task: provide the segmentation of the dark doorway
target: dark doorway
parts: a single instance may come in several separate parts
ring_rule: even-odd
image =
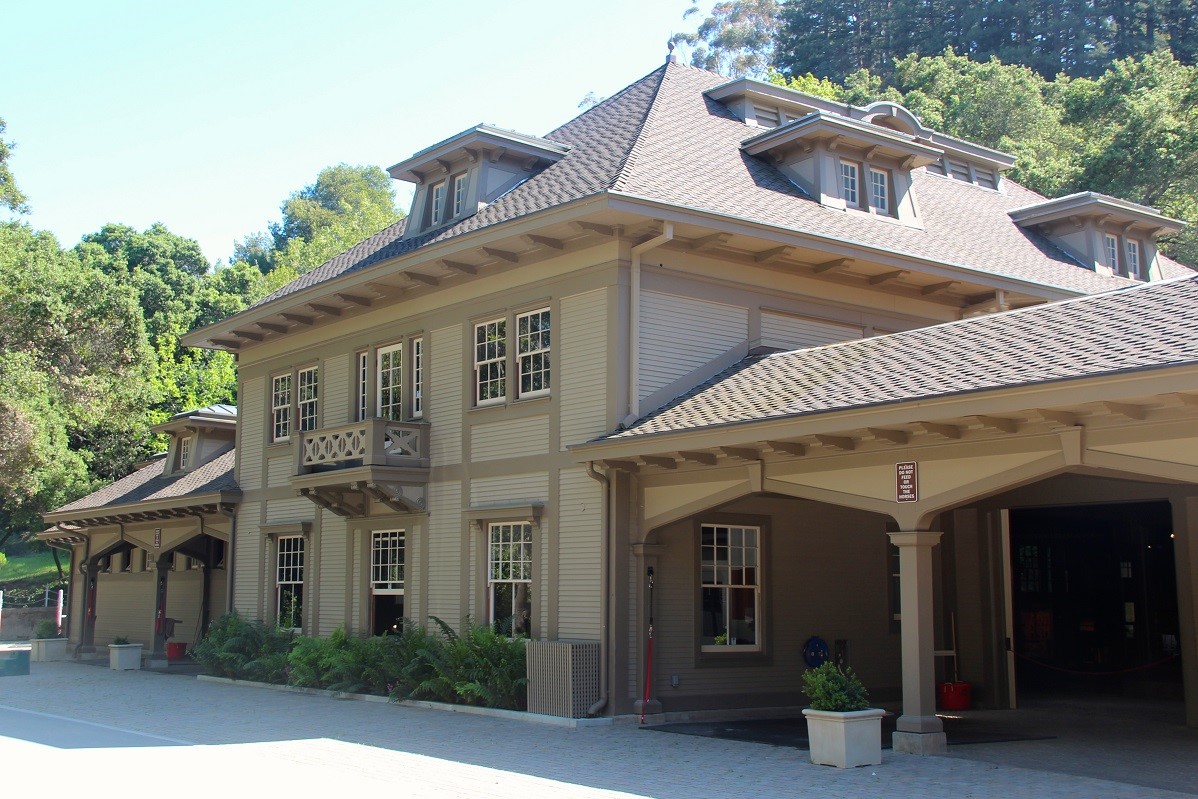
[[[402,631],[404,608],[404,594],[373,594],[372,599],[372,635],[398,634]]]
[[[1170,506],[1167,501],[1012,510],[1010,518],[1016,676],[1018,691],[1116,694],[1151,698],[1183,698],[1178,638],[1179,625]]]

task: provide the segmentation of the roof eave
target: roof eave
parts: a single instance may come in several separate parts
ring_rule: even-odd
[[[58,511],[42,514],[43,521],[48,524],[70,523],[86,519],[175,510],[182,511],[206,506],[234,504],[241,501],[243,493],[240,489],[224,489],[219,491],[148,501],[141,501],[76,509],[67,511]]]

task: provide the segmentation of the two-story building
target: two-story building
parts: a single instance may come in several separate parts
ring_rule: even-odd
[[[893,102],[856,108],[751,80],[735,80],[670,62],[542,138],[480,124],[395,164],[390,175],[416,185],[410,215],[239,314],[186,336],[185,344],[228,350],[238,357],[237,507],[231,606],[312,634],[385,632],[402,619],[488,622],[538,642],[558,642],[577,669],[564,715],[772,708],[804,705],[798,681],[805,664],[829,655],[848,660],[880,701],[903,705],[896,748],[929,752],[943,747],[933,688],[954,669],[984,706],[1014,705],[1020,646],[1051,668],[1128,668],[1164,658],[1185,678],[1191,723],[1198,724],[1198,661],[1194,605],[1198,523],[1198,353],[1187,336],[1196,301],[1189,270],[1158,253],[1155,242],[1181,225],[1146,207],[1088,192],[1050,201],[1004,178],[1012,157],[929,129]],[[1088,610],[1059,590],[1061,562],[1102,545],[1112,556],[1065,567],[1089,582],[1108,580],[1119,598]],[[1061,650],[1043,646],[1044,620],[1072,630]],[[534,664],[530,697],[561,681]],[[1149,540],[1170,558],[1147,560],[1139,544]],[[654,627],[652,679],[646,681],[649,619]]]

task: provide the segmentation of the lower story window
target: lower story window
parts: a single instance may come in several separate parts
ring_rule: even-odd
[[[701,643],[704,650],[760,650],[760,527],[704,524],[701,528]]]
[[[496,631],[514,638],[531,636],[532,564],[532,525],[528,522],[493,523],[488,526],[489,548],[488,567],[489,621]]]
[[[300,536],[278,537],[278,545],[276,571],[276,591],[277,623],[280,628],[300,630],[302,626],[304,594],[304,538]]]

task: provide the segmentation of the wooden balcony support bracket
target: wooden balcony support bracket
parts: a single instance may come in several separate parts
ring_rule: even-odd
[[[750,462],[760,460],[760,454],[758,450],[752,448],[736,447],[719,447],[720,451],[725,455],[731,458]]]
[[[909,443],[910,437],[906,431],[881,428],[868,428],[869,432],[875,439],[897,445],[905,445]]]
[[[787,257],[793,253],[795,248],[788,246],[781,246],[759,252],[754,255],[754,261],[759,264],[768,264]]]
[[[535,234],[525,234],[524,238],[533,245],[545,247],[557,250],[563,250],[566,244],[561,239]]]
[[[766,441],[766,444],[772,452],[779,454],[795,457],[804,457],[807,453],[807,446],[801,443],[795,442]]]
[[[644,455],[639,457],[646,466],[654,466],[667,469],[676,469],[678,465],[677,460],[671,457],[663,456]]]
[[[960,439],[962,432],[959,426],[945,424],[928,422],[918,422],[917,424],[928,434],[938,435],[948,439]]]
[[[347,500],[347,492],[335,489],[303,488],[300,493],[316,504],[339,516],[350,518],[366,516],[367,504],[363,496],[360,503],[354,504]]]
[[[847,436],[839,436],[818,434],[814,436],[820,444],[826,447],[848,451],[854,451],[856,448],[856,440]]]
[[[494,259],[506,261],[514,264],[519,262],[519,255],[516,253],[491,247],[480,247],[481,252]]]
[[[680,451],[678,454],[680,458],[707,466],[715,466],[717,462],[717,457],[714,453],[693,451]]]
[[[368,482],[361,485],[363,491],[378,501],[398,512],[422,512],[426,510],[425,486],[409,486],[386,482]]]

